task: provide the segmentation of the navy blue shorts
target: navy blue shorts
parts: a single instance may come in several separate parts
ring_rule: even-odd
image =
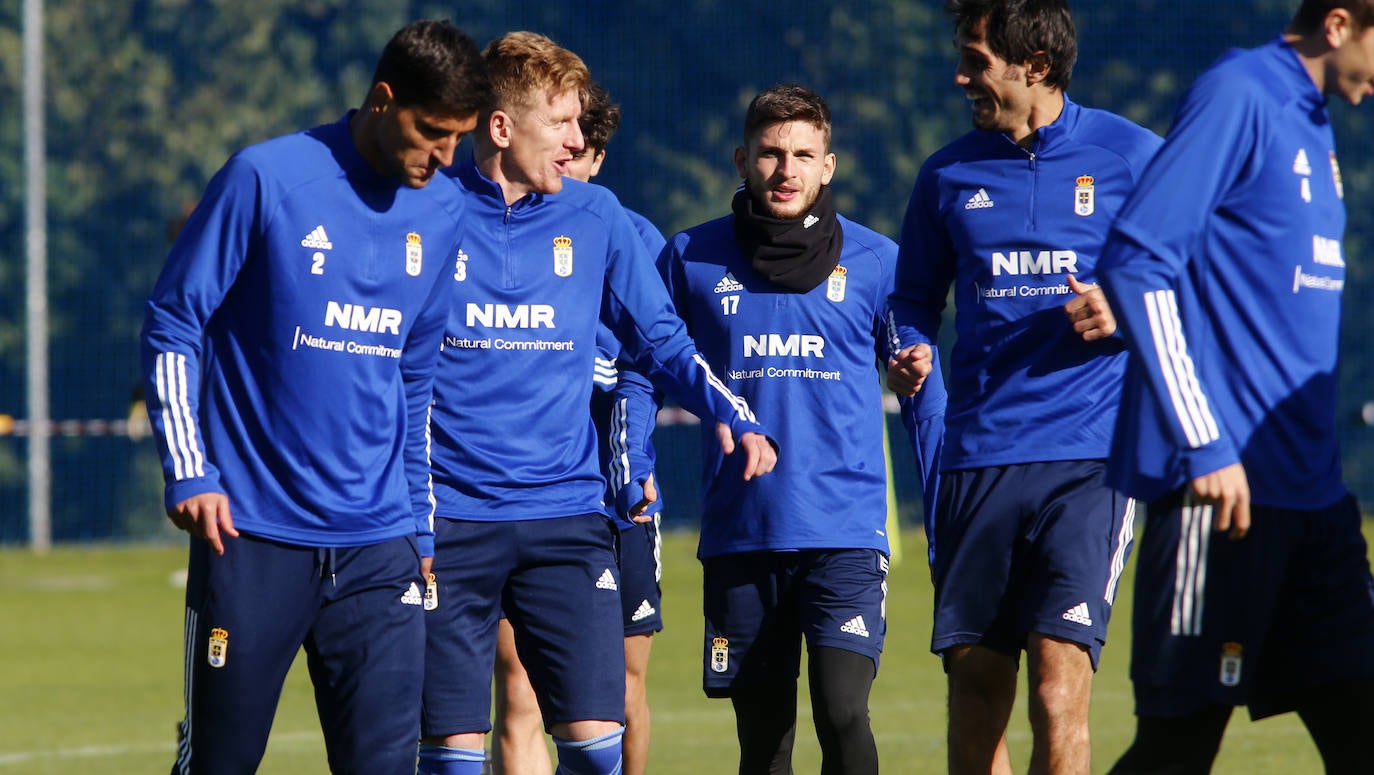
[[[931,650],[939,655],[957,645],[980,645],[1017,658],[1032,631],[1085,646],[1096,670],[1119,580],[1132,544],[1134,502],[1103,484],[1103,461],[1057,461],[951,471],[941,475],[935,530],[935,608]]]
[[[654,513],[652,522],[640,524],[620,532],[621,603],[625,636],[641,635],[661,631],[663,627],[661,608],[661,556],[660,515]]]
[[[746,689],[798,679],[803,635],[809,648],[834,647],[869,656],[877,669],[886,631],[885,611],[888,558],[874,549],[841,549],[739,553],[703,558],[705,618],[703,688],[709,697],[729,697],[735,688]]]
[[[305,648],[332,772],[414,775],[424,653],[423,584],[415,538],[405,537],[367,547],[322,549],[286,545],[245,535],[225,540],[225,555],[215,555],[204,540],[191,541],[186,598],[185,661],[187,717],[182,721],[176,773],[242,773],[255,771],[262,757],[285,676],[301,647]]]
[[[546,726],[585,719],[624,722],[625,663],[614,527],[599,513],[560,518],[497,522],[436,519],[435,608],[426,611],[427,641],[422,729],[426,737],[490,731],[491,690],[498,620],[504,610],[514,629],[517,652],[535,690]]]
[[[1308,512],[1251,505],[1251,531],[1239,542],[1211,530],[1212,510],[1179,493],[1149,505],[1138,558],[1133,615],[1132,671],[1138,715],[1150,717],[1190,716],[1209,704],[1248,705],[1253,719],[1293,710],[1300,692],[1344,679],[1374,676],[1374,591],[1357,502],[1350,494],[1331,506]]]

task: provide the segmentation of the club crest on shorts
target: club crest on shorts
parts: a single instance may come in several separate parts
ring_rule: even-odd
[[[1227,642],[1222,645],[1219,680],[1223,686],[1234,687],[1240,685],[1242,670],[1242,661],[1243,645],[1233,642]]]
[[[227,663],[227,654],[229,635],[227,629],[216,627],[211,630],[208,641],[207,658],[208,664],[214,668],[223,668]]]
[[[837,303],[842,302],[845,297],[846,281],[847,269],[842,266],[836,266],[828,278],[826,296],[831,301]]]
[[[1076,180],[1074,213],[1080,216],[1091,216],[1095,210],[1094,183],[1095,179],[1088,175],[1081,175]]]
[[[423,609],[427,611],[438,609],[438,594],[436,576],[432,573],[428,573],[423,602]]]
[[[405,270],[408,275],[414,277],[420,276],[422,269],[422,247],[420,234],[411,232],[406,235],[406,261]]]
[[[729,666],[729,648],[728,639],[721,637],[715,637],[712,642],[710,666],[712,671],[719,673],[723,673],[727,671]]]
[[[568,277],[572,275],[573,269],[573,261],[572,238],[565,236],[554,237],[553,244],[554,274],[559,277]]]

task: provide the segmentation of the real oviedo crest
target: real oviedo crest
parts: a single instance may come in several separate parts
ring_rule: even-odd
[[[573,270],[573,259],[572,238],[565,236],[554,237],[553,244],[554,274],[559,277],[571,277]]]
[[[1089,216],[1093,214],[1095,209],[1094,192],[1094,177],[1087,175],[1081,175],[1076,180],[1074,213],[1080,216]]]
[[[408,275],[414,277],[420,276],[422,269],[422,248],[420,235],[415,232],[409,232],[406,236],[406,259],[405,268]]]
[[[207,652],[207,660],[209,665],[214,668],[223,668],[227,663],[227,655],[229,640],[229,634],[226,628],[215,627],[211,631],[208,639]]]
[[[845,299],[846,279],[847,269],[842,266],[836,266],[833,270],[827,281],[826,297],[831,301],[837,303],[841,302]]]

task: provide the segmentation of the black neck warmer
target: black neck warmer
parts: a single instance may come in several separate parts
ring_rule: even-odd
[[[736,192],[732,202],[736,242],[757,273],[771,283],[792,292],[806,293],[823,283],[837,265],[843,245],[843,233],[838,222],[829,186],[822,186],[816,201],[810,211],[800,218],[783,220],[755,213],[755,200],[746,185]]]

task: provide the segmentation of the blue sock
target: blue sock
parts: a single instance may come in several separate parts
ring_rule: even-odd
[[[419,749],[419,760],[418,771],[419,775],[481,775],[486,753],[482,750],[472,750],[422,744]]]
[[[620,775],[622,768],[622,737],[625,729],[622,727],[614,732],[585,741],[572,741],[554,738],[558,756],[558,766],[554,775]]]

